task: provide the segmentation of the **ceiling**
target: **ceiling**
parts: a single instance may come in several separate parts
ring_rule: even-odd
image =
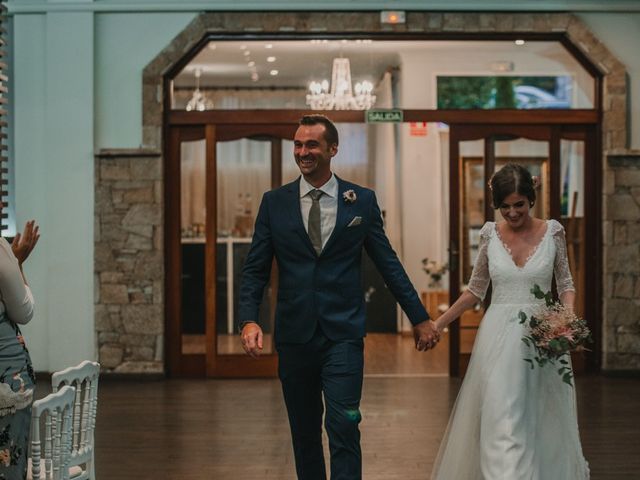
[[[210,41],[174,79],[174,88],[194,88],[196,71],[200,71],[200,86],[207,88],[297,88],[306,89],[312,80],[330,79],[333,59],[340,56],[350,58],[352,81],[370,80],[375,84],[388,68],[400,66],[401,55],[440,52],[451,54],[464,52],[468,54],[476,49],[496,51],[496,61],[505,60],[505,56],[516,56],[524,51],[546,55],[569,55],[558,42],[528,42],[520,47],[512,41],[381,41],[361,39],[340,40],[246,41]]]

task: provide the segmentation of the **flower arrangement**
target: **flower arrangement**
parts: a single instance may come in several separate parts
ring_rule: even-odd
[[[422,259],[422,268],[425,273],[430,276],[429,288],[440,288],[442,278],[449,268],[448,263],[440,264],[434,260],[430,260],[427,256],[427,258]]]
[[[571,352],[585,350],[585,344],[592,341],[590,331],[585,321],[576,316],[572,309],[566,307],[559,302],[553,300],[551,292],[543,292],[536,283],[531,290],[536,299],[545,299],[545,305],[540,307],[528,317],[523,311],[519,312],[520,324],[526,324],[529,329],[529,334],[523,337],[522,341],[528,346],[532,346],[536,352],[534,359],[528,358],[523,359],[534,369],[535,363],[540,367],[549,364],[555,365],[557,360],[561,365],[558,372],[564,382],[572,387],[572,370],[566,355]]]
[[[351,189],[346,191],[343,194],[343,198],[346,203],[353,203],[357,200],[357,196],[354,190]]]

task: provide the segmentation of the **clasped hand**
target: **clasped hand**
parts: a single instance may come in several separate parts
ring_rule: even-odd
[[[440,339],[440,334],[434,322],[430,320],[419,323],[413,326],[413,330],[416,349],[419,351],[426,351],[435,347]]]

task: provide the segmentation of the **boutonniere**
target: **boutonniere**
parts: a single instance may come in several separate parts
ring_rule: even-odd
[[[357,196],[354,190],[351,189],[346,191],[343,194],[343,198],[346,203],[353,203],[357,200]]]

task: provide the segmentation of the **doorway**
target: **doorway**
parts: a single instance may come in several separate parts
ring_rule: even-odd
[[[600,168],[597,155],[595,127],[591,125],[511,125],[488,124],[484,125],[452,125],[450,139],[450,201],[452,218],[450,232],[450,258],[451,272],[449,298],[457,298],[468,282],[477,252],[480,228],[486,221],[500,221],[500,212],[493,209],[488,183],[492,174],[507,163],[524,164],[532,174],[540,177],[540,189],[532,215],[544,219],[557,218],[565,227],[569,262],[576,289],[575,313],[586,319],[592,331],[596,332],[599,319],[597,304],[598,279],[593,275],[587,275],[586,266],[597,264],[597,237],[599,204],[597,195],[590,194],[598,185]],[[490,303],[490,291],[484,305],[479,304],[451,326],[450,355],[451,375],[464,375],[483,313]],[[595,368],[599,354],[597,341],[594,350],[584,354],[574,356],[573,363],[577,372]]]

